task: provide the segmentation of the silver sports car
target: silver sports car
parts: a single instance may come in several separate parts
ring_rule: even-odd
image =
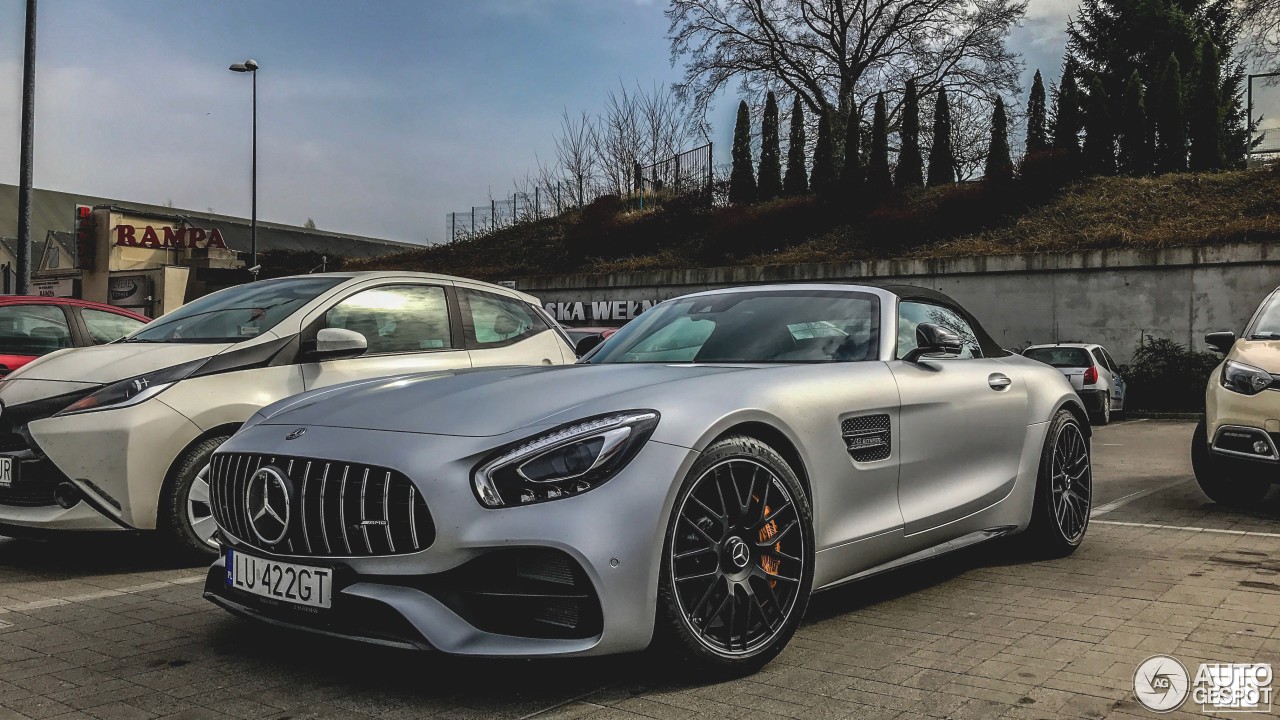
[[[1085,536],[1091,503],[1090,430],[1081,401],[1057,369],[1000,350],[971,315],[943,294],[918,288],[835,285],[781,285],[710,291],[667,301],[644,313],[574,366],[497,368],[400,376],[321,389],[268,406],[212,456],[210,492],[225,551],[208,574],[204,596],[232,612],[266,622],[382,644],[485,656],[592,655],[657,647],[697,666],[727,672],[753,671],[778,653],[795,631],[812,593],[994,537],[1017,533],[1045,556],[1070,554]]]

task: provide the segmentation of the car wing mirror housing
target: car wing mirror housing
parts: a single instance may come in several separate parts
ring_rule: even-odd
[[[324,328],[319,330],[307,353],[308,359],[313,360],[329,360],[356,357],[364,354],[368,347],[366,338],[361,333],[346,329],[338,328]]]
[[[910,351],[903,359],[908,362],[916,362],[925,357],[944,357],[960,355],[963,346],[960,337],[952,331],[939,325],[931,323],[920,323],[916,330],[916,348]]]
[[[1225,354],[1229,352],[1234,344],[1236,339],[1234,332],[1226,331],[1207,333],[1204,338],[1205,342],[1213,349],[1221,353]]]
[[[580,339],[574,349],[575,355],[580,358],[584,356],[603,342],[604,339],[601,334],[594,334]]]

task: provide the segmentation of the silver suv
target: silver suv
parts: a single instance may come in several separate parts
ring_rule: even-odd
[[[1125,405],[1126,386],[1115,362],[1105,348],[1097,344],[1079,343],[1056,343],[1058,344],[1032,346],[1023,351],[1024,356],[1050,365],[1059,369],[1070,382],[1083,401],[1093,425],[1106,425],[1114,415],[1123,416]]]

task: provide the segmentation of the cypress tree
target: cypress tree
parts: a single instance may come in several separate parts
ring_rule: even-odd
[[[1053,123],[1053,147],[1065,151],[1070,157],[1079,153],[1079,134],[1082,124],[1080,114],[1080,95],[1075,76],[1075,64],[1069,60],[1064,67],[1061,83],[1055,96],[1055,105]]]
[[[1220,169],[1224,166],[1222,146],[1221,70],[1217,48],[1213,42],[1207,39],[1202,41],[1199,49],[1201,61],[1197,75],[1189,120],[1190,170],[1202,172]]]
[[[752,162],[750,142],[750,125],[749,110],[745,101],[741,101],[738,110],[732,146],[732,166],[730,180],[729,203],[750,203],[756,199],[757,191]]]
[[[861,134],[861,118],[859,110],[856,105],[851,103],[848,119],[846,125],[845,150],[840,181],[846,192],[852,195],[856,195],[861,191],[865,178],[865,168],[863,164],[860,150]]]
[[[758,195],[761,200],[770,200],[782,195],[782,183],[780,157],[778,117],[778,110],[774,93],[770,90],[767,94],[762,123],[762,146],[758,179]]]
[[[1028,103],[1028,119],[1025,148],[1028,155],[1041,152],[1049,148],[1047,133],[1046,94],[1041,74],[1038,69],[1034,76]]]
[[[784,193],[789,196],[802,195],[808,193],[808,179],[805,164],[805,134],[803,108],[798,94],[794,100],[790,122],[788,158],[784,183]]]
[[[1185,171],[1187,167],[1187,137],[1181,71],[1176,55],[1171,53],[1161,75],[1158,101],[1156,105],[1156,128],[1157,132],[1156,163],[1158,172],[1178,172]]]
[[[878,94],[874,110],[866,184],[868,194],[877,199],[887,196],[892,191],[892,180],[888,157],[888,137],[886,104],[883,92]]]
[[[828,112],[822,111],[819,118],[810,183],[811,190],[816,193],[829,193],[835,189],[836,183],[834,152],[830,121]]]
[[[984,179],[989,182],[1007,182],[1013,178],[1013,166],[1008,139],[1008,124],[1005,106],[1002,98],[997,97],[992,115],[991,134],[984,174]]]
[[[1110,103],[1100,77],[1094,76],[1090,85],[1085,122],[1085,137],[1083,151],[1085,166],[1088,173],[1095,175],[1113,175],[1116,169],[1115,156],[1115,134],[1110,109]]]
[[[903,104],[903,113],[899,135],[901,142],[894,178],[896,190],[902,191],[920,187],[923,183],[923,163],[919,141],[919,108],[916,88],[914,80],[907,80]]]
[[[927,183],[930,187],[955,183],[955,161],[952,146],[952,122],[945,87],[939,90],[935,106],[933,130],[933,143],[930,154]]]
[[[1146,112],[1143,82],[1138,71],[1134,70],[1126,83],[1122,105],[1119,142],[1120,151],[1118,159],[1120,172],[1127,175],[1140,176],[1150,174],[1152,165],[1152,154],[1151,141]]]

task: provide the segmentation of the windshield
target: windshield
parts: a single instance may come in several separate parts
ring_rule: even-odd
[[[159,318],[128,337],[123,342],[164,342],[181,343],[222,342],[236,343],[255,337],[272,328],[306,303],[342,282],[343,278],[324,277],[320,278],[287,278],[254,282],[207,295]]]
[[[1058,368],[1086,368],[1093,365],[1091,356],[1084,348],[1074,347],[1044,347],[1028,349],[1024,352],[1024,356]]]
[[[876,359],[878,352],[879,303],[875,295],[851,291],[736,292],[667,301],[647,311],[612,336],[584,361],[595,364],[628,363],[784,363],[843,362]]]
[[[1255,319],[1247,334],[1248,339],[1269,340],[1280,340],[1280,291],[1271,295],[1259,310]]]

